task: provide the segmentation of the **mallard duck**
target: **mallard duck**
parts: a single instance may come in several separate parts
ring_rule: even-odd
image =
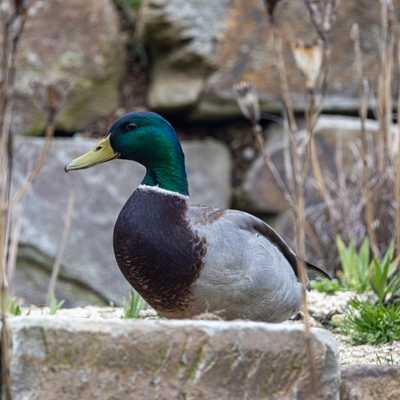
[[[244,319],[274,322],[286,320],[298,311],[302,302],[303,289],[298,277],[296,255],[276,232],[263,221],[247,213],[235,210],[224,210],[190,204],[184,154],[174,129],[168,121],[156,113],[146,112],[135,112],[124,115],[113,123],[106,136],[89,152],[75,159],[65,166],[65,172],[87,168],[116,158],[138,162],[146,168],[146,174],[141,185],[135,190],[122,209],[115,224],[113,242],[116,261],[124,276],[139,294],[162,316],[169,318],[187,318],[206,313],[213,313],[224,319]],[[308,270],[324,274],[323,270],[307,263]]]

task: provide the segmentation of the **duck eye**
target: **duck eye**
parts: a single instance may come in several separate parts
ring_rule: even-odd
[[[125,133],[129,132],[137,128],[137,125],[134,123],[128,123],[125,127]]]
[[[95,149],[95,151],[100,151],[102,148],[102,146],[97,146]]]

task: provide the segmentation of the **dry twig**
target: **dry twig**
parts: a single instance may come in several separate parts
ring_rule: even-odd
[[[53,267],[52,272],[49,283],[47,297],[47,303],[50,305],[51,297],[55,295],[55,288],[59,274],[62,263],[62,259],[64,255],[65,249],[68,239],[71,227],[73,215],[75,200],[75,196],[73,192],[69,196],[64,222],[64,227],[58,251],[55,260]]]
[[[69,84],[64,81],[60,81],[53,84],[46,85],[42,85],[37,82],[32,82],[33,94],[39,109],[43,112],[46,117],[46,124],[45,133],[46,140],[39,154],[31,171],[26,180],[16,191],[13,198],[13,203],[15,204],[20,202],[29,189],[34,179],[40,174],[48,155],[54,135],[56,118],[61,110],[69,90]]]
[[[13,144],[12,145],[11,126],[15,85],[17,49],[25,27],[28,14],[28,4],[22,0],[3,0],[0,12],[1,34],[2,38],[0,72],[1,79],[0,84],[0,168],[2,172],[0,180],[0,258],[1,278],[0,287],[1,321],[2,325],[1,338],[1,397],[6,400],[11,399],[9,370],[10,354],[10,337],[8,323],[6,315],[7,279],[8,236],[9,228],[9,211],[8,207],[11,184],[12,152]]]
[[[292,101],[289,88],[287,69],[283,54],[283,46],[282,39],[279,35],[279,32],[274,26],[273,31],[273,38],[275,46],[275,53],[277,60],[277,66],[280,80],[282,100],[287,121],[289,141],[291,170],[293,181],[293,197],[295,200],[294,212],[296,221],[296,247],[298,258],[297,266],[300,280],[303,287],[303,310],[304,314],[305,346],[306,352],[309,363],[312,387],[315,388],[316,384],[316,371],[311,337],[310,322],[310,318],[307,303],[307,292],[306,294],[307,280],[304,261],[305,259],[305,208],[304,189],[306,176],[303,175],[301,167],[301,156],[304,155],[304,151],[296,136],[298,130]]]

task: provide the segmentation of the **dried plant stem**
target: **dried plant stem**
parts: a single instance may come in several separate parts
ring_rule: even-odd
[[[7,246],[6,237],[6,233],[8,222],[8,215],[6,207],[1,207],[0,214],[0,248],[1,270],[1,284],[0,286],[1,312],[1,376],[2,380],[1,385],[2,399],[11,399],[10,388],[9,361],[10,363],[10,337],[7,318],[6,317],[7,280],[6,279],[6,252]]]
[[[298,130],[292,100],[290,94],[286,64],[284,59],[282,45],[282,40],[274,24],[273,31],[273,37],[281,88],[281,92],[288,128],[293,187],[294,191],[295,205],[294,210],[296,222],[296,248],[298,256],[297,266],[300,280],[303,287],[303,305],[304,319],[305,341],[305,348],[309,364],[312,388],[316,388],[316,371],[314,359],[314,352],[312,347],[312,343],[310,325],[310,319],[307,302],[307,294],[306,289],[307,285],[307,281],[304,262],[305,256],[305,213],[304,190],[304,176],[301,172],[301,164],[299,146],[296,139],[296,133]]]
[[[25,27],[28,15],[27,6],[23,4],[19,6],[15,3],[13,12],[3,21],[2,40],[1,82],[0,91],[0,127],[1,141],[0,146],[2,153],[1,155],[3,164],[5,173],[3,179],[5,179],[4,185],[5,195],[7,198],[10,192],[11,182],[12,156],[12,150],[13,144],[10,129],[11,127],[12,113],[14,98],[16,70],[16,59],[19,43]]]
[[[70,231],[74,208],[75,198],[73,191],[69,196],[64,222],[64,226],[62,236],[57,254],[55,260],[53,267],[52,272],[49,283],[47,297],[47,304],[50,304],[51,298],[55,292],[55,288],[62,263],[62,259],[64,254]]]
[[[3,179],[1,190],[0,211],[0,252],[1,274],[0,292],[1,314],[1,388],[2,394],[1,398],[10,399],[10,378],[8,369],[10,358],[10,338],[6,313],[7,283],[6,269],[7,251],[7,240],[8,218],[9,216],[7,206],[9,189],[7,180]],[[4,154],[2,158],[4,168]],[[4,152],[4,148],[0,149]]]
[[[283,55],[282,40],[277,34],[277,33],[274,27],[273,37],[275,48],[275,52],[278,61],[277,66],[281,87],[281,92],[283,105],[287,122],[287,128],[289,142],[290,164],[291,171],[290,172],[290,177],[288,174],[288,181],[290,182],[291,190],[295,195],[298,193],[297,180],[300,171],[299,166],[292,161],[298,158],[298,148],[295,134],[298,130],[292,100],[290,95],[286,65]]]
[[[305,256],[305,211],[304,188],[304,175],[300,174],[296,177],[298,191],[296,194],[296,238],[297,260],[297,268],[300,280],[302,282],[303,290],[303,308],[304,318],[305,340],[305,348],[309,362],[312,388],[316,388],[316,370],[314,360],[314,353],[312,345],[310,322],[310,317],[307,302],[307,294],[306,289],[308,282],[306,275],[304,262]],[[297,168],[300,168],[300,160],[298,156],[297,159],[292,160],[292,162],[297,164]]]
[[[354,63],[354,71],[357,78],[359,89],[358,91],[360,99],[359,113],[361,124],[361,146],[362,168],[362,193],[365,206],[365,217],[367,233],[369,238],[370,245],[375,257],[379,257],[380,253],[375,231],[374,224],[375,217],[374,212],[373,193],[370,187],[370,180],[369,149],[366,127],[366,123],[368,114],[369,100],[369,95],[370,93],[368,81],[364,77],[363,55],[361,49],[359,28],[357,24],[353,24],[351,36],[354,43],[355,62]]]
[[[325,181],[320,165],[315,145],[315,128],[323,107],[323,99],[326,93],[328,81],[330,62],[330,50],[327,39],[327,36],[331,29],[336,15],[337,0],[327,0],[323,2],[311,0],[304,0],[307,9],[312,23],[322,43],[323,53],[320,75],[317,84],[313,87],[309,88],[308,93],[309,102],[308,103],[308,109],[306,113],[306,120],[308,139],[307,153],[304,158],[304,167],[303,174],[307,177],[307,166],[308,160],[310,160],[313,174],[317,182],[319,192],[322,199],[328,210],[328,218],[330,223],[335,223],[336,211]],[[321,91],[321,101],[317,103],[315,87],[318,87]]]
[[[397,109],[397,152],[396,157],[395,180],[395,227],[396,249],[396,254],[398,258],[400,255],[400,83],[398,88]],[[398,52],[397,57],[398,69],[400,69],[400,46],[398,46]]]
[[[263,161],[265,166],[270,170],[273,177],[280,190],[283,194],[291,209],[295,214],[297,211],[297,207],[288,188],[280,174],[271,158],[269,153],[265,148],[265,141],[262,135],[262,127],[258,124],[252,124],[253,132],[255,139],[257,149],[262,156]],[[320,250],[317,238],[315,234],[309,224],[305,220],[305,228],[309,235],[312,239],[315,245],[315,249],[320,252]]]
[[[293,104],[290,94],[289,86],[287,76],[287,70],[286,65],[283,54],[283,45],[282,40],[279,35],[278,36],[274,27],[273,39],[275,48],[275,53],[277,56],[277,64],[281,86],[281,91],[283,103],[284,108],[289,127],[290,132],[296,132],[298,129],[295,116]]]
[[[8,238],[9,226],[9,199],[11,184],[12,154],[13,145],[12,144],[11,127],[16,71],[16,58],[18,46],[24,29],[28,14],[26,3],[16,1],[12,2],[10,1],[5,8],[7,11],[2,14],[2,38],[0,72],[1,79],[0,86],[0,166],[2,173],[0,184],[0,260],[1,278],[0,287],[1,319],[2,328],[1,333],[1,399],[6,400],[11,399],[10,386],[9,364],[10,360],[10,349],[11,341],[6,313],[7,279]]]
[[[365,214],[368,236],[370,241],[370,245],[375,257],[380,257],[380,253],[378,243],[375,232],[374,225],[375,216],[374,215],[373,194],[370,189],[370,176],[368,158],[368,141],[366,129],[366,124],[368,108],[369,89],[368,82],[364,80],[361,91],[361,101],[360,108],[361,128],[362,158],[363,165],[362,180],[363,194],[365,206]]]
[[[378,147],[378,166],[380,173],[383,173],[387,164],[389,152],[389,138],[392,121],[392,92],[391,92],[393,73],[394,59],[394,46],[395,44],[393,30],[393,5],[391,0],[381,1],[381,24],[382,28],[380,44],[380,60],[381,64],[380,73],[378,81],[378,115],[381,128],[381,132]]]
[[[326,38],[325,33],[322,27],[322,21],[320,21],[321,17],[323,17],[319,15],[320,11],[313,0],[304,0],[306,6],[308,10],[311,20],[312,23],[321,40],[325,43],[326,42]]]
[[[307,151],[304,157],[303,175],[307,178],[308,172],[308,160],[310,160],[312,171],[317,183],[320,195],[327,207],[329,220],[333,223],[335,219],[336,214],[332,200],[326,185],[318,158],[315,143],[315,128],[319,115],[319,111],[316,105],[316,96],[314,90],[309,90],[309,104],[308,109],[306,112],[307,140]]]
[[[392,105],[391,98],[391,94],[388,90],[390,91],[391,83],[389,83],[391,74],[391,69],[392,69],[390,60],[388,60],[383,67],[382,76],[379,77],[378,84],[379,85],[378,92],[378,100],[379,104],[378,113],[380,121],[381,127],[381,135],[379,135],[378,153],[379,171],[383,174],[385,167],[387,161],[386,156],[388,152],[388,140],[389,134],[391,127],[391,121],[392,117],[391,112]]]
[[[13,203],[19,203],[28,191],[31,185],[34,180],[40,173],[43,167],[48,155],[51,146],[55,128],[54,126],[54,122],[51,122],[46,128],[46,139],[44,144],[36,160],[33,168],[28,176],[26,180],[18,189],[15,194],[13,198]]]
[[[9,221],[9,215],[7,206],[9,191],[9,180],[8,165],[5,148],[3,146],[0,150],[2,153],[2,163],[3,171],[5,171],[5,177],[3,177],[0,196],[0,252],[1,274],[0,292],[1,314],[1,387],[1,398],[7,400],[11,399],[10,392],[10,379],[9,372],[10,350],[10,337],[6,312],[7,284],[7,241]]]
[[[264,165],[269,169],[275,182],[279,188],[279,189],[284,196],[290,207],[294,207],[293,199],[287,186],[281,176],[279,172],[271,159],[270,155],[265,148],[265,142],[263,137],[261,133],[262,129],[260,125],[256,124],[257,125],[253,125],[253,133],[255,138],[256,146],[258,151],[261,155],[263,160]]]
[[[296,156],[291,162],[296,165],[295,170],[299,171],[295,178],[297,182],[296,205],[296,246],[298,258],[297,259],[297,267],[300,280],[303,286],[303,297],[304,301],[303,305],[306,351],[309,361],[311,376],[311,381],[314,389],[316,386],[316,373],[314,361],[314,352],[312,346],[310,324],[310,317],[307,302],[307,294],[306,289],[308,280],[306,275],[304,262],[305,258],[305,201],[304,194],[305,180],[307,176],[307,169],[301,171],[300,165],[301,161],[297,150],[295,149],[291,152]]]
[[[10,230],[10,243],[8,253],[7,265],[6,276],[6,283],[8,286],[11,293],[12,289],[11,283],[12,283],[16,265],[17,256],[19,240],[22,226],[22,213],[20,209],[14,208],[12,213],[13,223]]]
[[[331,29],[334,20],[336,16],[336,11],[338,0],[326,0],[322,1],[318,0],[303,0],[309,13],[311,21],[317,33],[324,44],[327,43],[327,34]]]
[[[395,226],[396,248],[396,253],[399,257],[400,253],[400,139],[398,142],[398,146],[396,160],[396,168],[395,191]],[[400,117],[400,96],[399,96],[397,108],[397,113]],[[397,129],[400,134],[400,120],[399,116],[397,122],[398,126]]]

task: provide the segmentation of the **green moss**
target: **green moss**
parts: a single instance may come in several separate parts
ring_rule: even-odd
[[[194,358],[192,362],[186,371],[186,379],[187,381],[191,381],[193,380],[198,369],[202,361],[204,356],[204,352],[203,345],[201,345],[197,350],[194,356]]]
[[[63,130],[72,132],[91,123],[96,116],[103,116],[112,111],[112,107],[117,105],[118,101],[117,83],[111,79],[103,81],[80,80],[71,92],[67,107],[61,113],[57,119],[57,128]]]
[[[128,4],[129,6],[135,10],[139,10],[142,6],[143,4],[143,0],[125,0]]]
[[[68,369],[77,365],[77,359],[80,363],[83,360],[88,367],[96,367],[104,365],[104,361],[101,350],[104,346],[104,335],[96,335],[86,332],[80,332],[79,340],[75,339],[76,343],[73,343],[74,337],[77,333],[72,333],[66,330],[61,329],[56,331],[51,330],[47,330],[42,327],[41,338],[43,345],[46,350],[44,362],[49,367],[60,369]]]
[[[330,295],[334,295],[335,294],[342,289],[339,282],[335,279],[331,280],[326,278],[325,279],[315,280],[317,281],[312,281],[310,284],[311,288],[318,291],[318,292],[325,293]]]
[[[117,108],[119,101],[119,85],[125,70],[125,53],[123,47],[117,43],[112,43],[100,50],[102,57],[105,61],[105,71],[102,72],[101,77],[97,79],[90,76],[83,76],[79,77],[79,69],[71,66],[72,55],[66,58],[62,59],[57,63],[51,66],[51,74],[62,79],[71,82],[71,90],[66,99],[65,104],[57,118],[55,128],[69,132],[74,132],[80,129],[84,129],[89,124],[95,122],[96,118],[106,116],[112,112]],[[27,127],[23,134],[35,136],[42,135],[45,127],[45,116],[38,110],[33,113],[31,126]],[[41,71],[36,79],[40,80]],[[79,62],[77,55],[74,60]],[[85,61],[80,60],[80,64]],[[78,78],[74,77],[78,74]]]

